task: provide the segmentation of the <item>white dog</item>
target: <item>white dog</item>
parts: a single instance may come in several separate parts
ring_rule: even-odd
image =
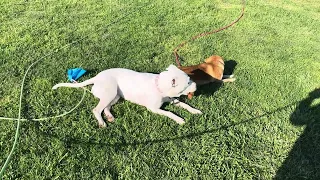
[[[131,102],[144,106],[151,111],[158,114],[167,116],[182,125],[185,121],[182,118],[168,111],[160,109],[163,103],[170,102],[175,105],[183,108],[194,114],[202,114],[202,112],[178,100],[172,98],[187,94],[196,91],[196,84],[190,80],[189,76],[174,65],[170,65],[167,69],[159,74],[143,73],[121,68],[115,68],[106,70],[101,72],[96,76],[81,83],[61,83],[54,86],[53,89],[57,89],[59,87],[83,87],[90,84],[94,84],[91,90],[93,95],[100,99],[99,103],[93,110],[93,112],[98,121],[100,127],[105,127],[106,125],[101,115],[102,110],[107,117],[109,122],[113,122],[114,118],[110,111],[111,106],[115,104],[119,99],[121,97]]]

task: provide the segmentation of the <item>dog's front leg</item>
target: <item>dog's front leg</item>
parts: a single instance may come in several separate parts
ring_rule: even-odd
[[[175,99],[171,101],[171,104],[174,104],[176,106],[181,107],[185,109],[191,113],[194,114],[202,114],[202,112],[200,110],[193,108],[187,104],[179,101],[180,100]]]
[[[167,116],[168,117],[172,119],[177,122],[177,123],[181,125],[185,123],[184,119],[178,116],[171,112],[160,109],[154,109],[150,108],[152,109],[148,109],[154,113],[161,115]]]
[[[235,76],[233,75],[223,75],[222,80],[224,82],[233,82],[237,79],[233,78]]]

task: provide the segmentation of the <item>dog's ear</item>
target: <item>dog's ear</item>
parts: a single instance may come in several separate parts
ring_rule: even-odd
[[[171,64],[170,66],[169,64],[169,66],[166,70],[170,71],[179,70],[176,66]]]

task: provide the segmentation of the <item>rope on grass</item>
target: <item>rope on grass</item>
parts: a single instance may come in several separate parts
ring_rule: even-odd
[[[245,11],[245,0],[242,0],[242,9],[240,14],[238,18],[229,24],[225,26],[218,29],[213,30],[208,32],[204,32],[192,37],[192,38],[181,43],[175,48],[173,52],[175,57],[175,60],[178,67],[181,67],[181,63],[179,59],[178,50],[181,48],[190,41],[193,41],[201,37],[202,37],[216,33],[226,29],[232,26],[238,22],[243,16]]]
[[[39,121],[37,122],[41,121],[57,118],[65,116],[68,114],[69,114],[79,107],[83,101],[85,97],[86,93],[86,91],[90,91],[88,89],[84,88],[83,88],[84,90],[82,96],[82,97],[78,103],[71,109],[69,111],[65,112],[62,114],[54,116],[46,117],[42,118],[28,119],[14,118],[0,117],[0,120],[7,120],[16,121],[20,120],[20,122],[33,121]]]
[[[52,52],[44,56],[31,64],[26,71],[23,77],[21,84],[20,92],[19,105],[19,110],[18,117],[17,119],[13,118],[0,117],[1,120],[16,120],[17,122],[16,130],[15,135],[14,142],[11,150],[0,172],[0,179],[1,179],[8,164],[12,156],[17,144],[19,136],[20,125],[21,121],[27,121],[27,119],[21,119],[22,105],[23,91],[26,78],[27,75],[31,68],[36,64],[42,60],[46,57],[54,53]],[[56,116],[43,118],[37,119],[32,119],[35,121],[39,121],[46,120],[58,117],[61,117],[66,115],[70,113],[76,109],[82,102],[85,96],[85,93],[86,89],[84,89],[84,91],[83,95],[81,99],[76,106],[69,111],[67,112]],[[73,43],[77,42],[79,41],[74,41],[60,48],[53,52],[55,52],[56,52],[61,49],[64,48]]]

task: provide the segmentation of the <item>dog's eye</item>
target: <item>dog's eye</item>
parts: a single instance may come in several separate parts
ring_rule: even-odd
[[[176,80],[174,79],[172,79],[172,87],[176,87]]]
[[[190,76],[188,79],[188,85],[189,85],[193,82],[190,80]]]

